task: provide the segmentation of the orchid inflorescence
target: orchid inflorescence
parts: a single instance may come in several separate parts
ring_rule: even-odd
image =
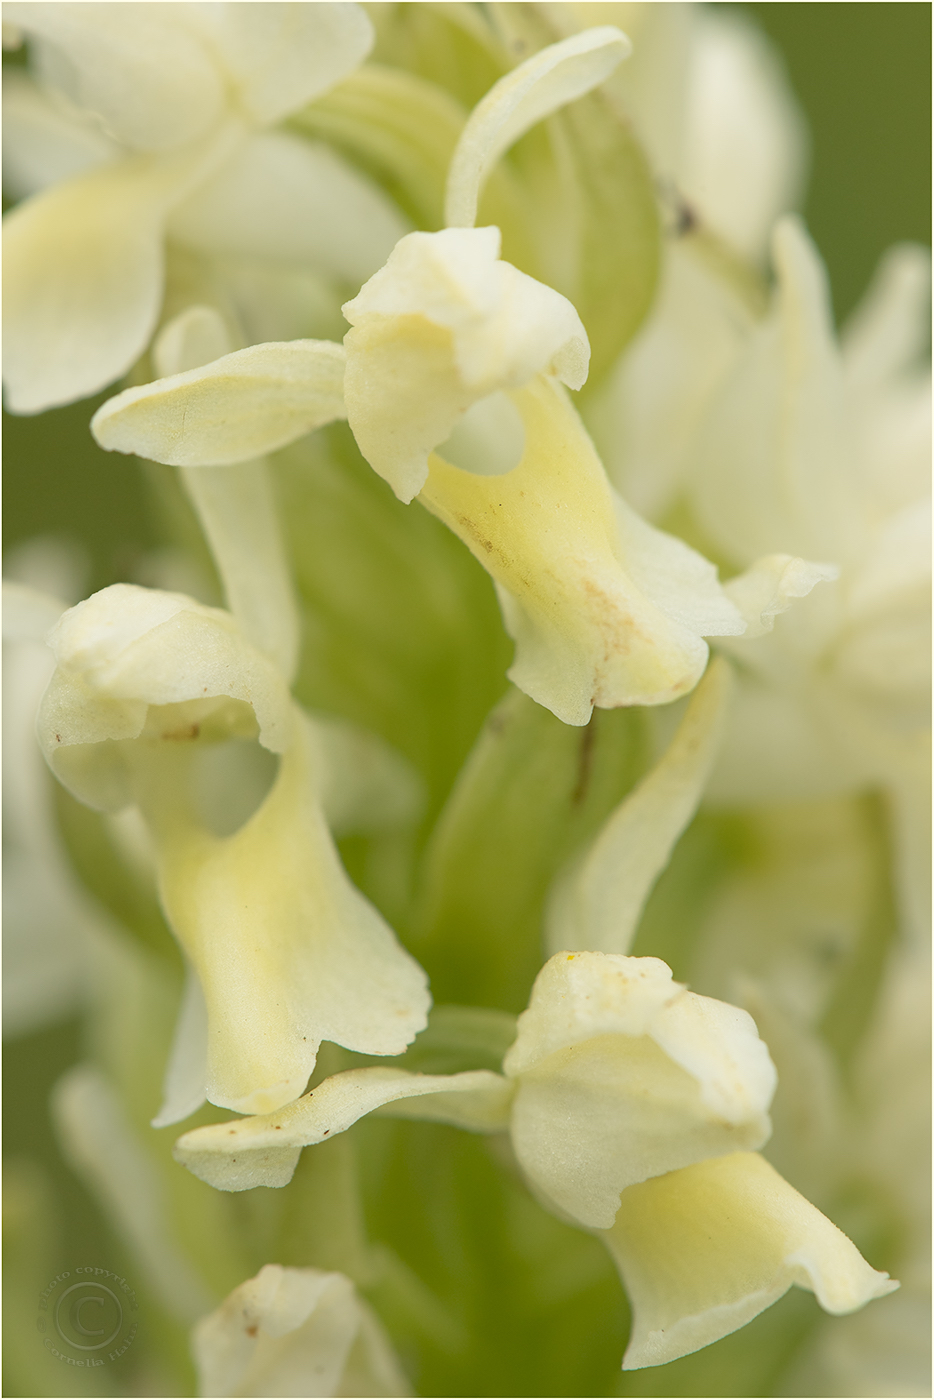
[[[90,421],[99,445],[150,462],[161,499],[190,526],[187,572],[171,562],[66,607],[52,568],[9,585],[7,631],[14,721],[36,724],[42,753],[61,789],[54,812],[25,746],[11,766],[15,956],[26,1027],[77,1006],[93,1028],[92,1054],[58,1083],[53,1116],[68,1159],[130,1243],[166,1335],[192,1327],[201,1395],[548,1394],[547,1370],[562,1357],[559,1393],[663,1393],[643,1389],[645,1370],[692,1357],[769,1310],[795,1283],[828,1313],[849,1315],[900,1286],[872,1264],[898,1262],[903,1285],[877,1323],[822,1322],[782,1304],[755,1347],[723,1353],[736,1388],[723,1393],[844,1393],[864,1338],[878,1370],[921,1335],[910,1320],[924,1291],[917,1146],[890,1153],[892,1082],[903,1118],[917,1119],[923,1037],[928,382],[919,369],[926,263],[910,246],[888,255],[866,302],[838,340],[820,260],[794,207],[801,151],[800,121],[769,54],[753,30],[686,5],[7,4],[4,21],[30,65],[13,69],[5,92],[7,175],[19,202],[4,221],[6,402],[29,415],[114,387]],[[34,969],[51,926],[80,950],[46,1005]],[[720,142],[731,101],[742,104],[743,140],[724,162]],[[668,229],[658,199],[675,186],[693,211]]]

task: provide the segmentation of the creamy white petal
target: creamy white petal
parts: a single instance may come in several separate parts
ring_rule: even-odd
[[[246,347],[206,366],[123,392],[103,405],[92,419],[92,431],[103,448],[135,454],[174,465],[211,466],[243,462],[281,447],[317,427],[344,416],[343,400],[344,350],[331,342],[296,341]]]
[[[887,1275],[873,1270],[843,1233],[795,1191],[758,1155],[744,1152],[691,1166],[627,1189],[616,1222],[604,1238],[617,1263],[633,1307],[633,1331],[623,1364],[625,1370],[663,1364],[707,1345],[746,1324],[796,1284],[814,1292],[824,1310],[837,1314],[851,1312],[898,1287]]]
[[[261,744],[280,753],[287,743],[291,725],[289,691],[278,669],[242,637],[231,615],[182,596],[128,585],[113,585],[66,612],[48,638],[58,666],[41,705],[38,729],[41,745],[54,772],[78,797],[94,806],[116,809],[131,801],[128,770],[118,751],[105,740],[136,738],[146,725],[149,708],[199,702],[205,714],[153,719],[158,734],[166,724],[188,734],[217,704],[217,696],[245,702],[255,713]]]
[[[653,1026],[661,1010],[686,994],[682,985],[673,981],[671,969],[657,958],[635,958],[592,951],[556,954],[545,965],[536,979],[528,1008],[519,1018],[518,1037],[504,1059],[504,1072],[513,1077],[523,1075],[553,1053],[575,1046],[591,1038],[614,1035],[633,1037],[654,1035]],[[746,1031],[755,1036],[752,1020],[741,1013]]]
[[[226,320],[214,306],[193,304],[162,326],[151,347],[152,362],[159,379],[202,366],[229,354],[235,348]]]
[[[590,350],[586,333],[574,308],[563,296],[499,260],[500,232],[494,227],[475,230],[447,229],[435,234],[415,233],[402,238],[385,265],[342,310],[353,328],[344,339],[348,357],[345,390],[348,420],[364,456],[403,501],[410,501],[426,482],[429,452],[445,441],[468,408],[496,391],[520,387],[539,372],[554,373],[572,388],[579,388],[586,378]]]
[[[748,570],[730,580],[723,586],[723,590],[737,608],[747,624],[742,641],[750,640],[771,631],[776,616],[788,610],[795,599],[806,597],[818,583],[837,579],[841,573],[837,565],[815,563],[785,554],[774,554],[759,560]]]
[[[516,140],[540,120],[601,84],[631,51],[631,44],[622,32],[611,26],[603,26],[582,32],[540,51],[495,84],[473,111],[460,138],[449,169],[444,218],[448,226],[473,227],[480,191],[492,165]]]
[[[237,1287],[217,1310],[200,1321],[193,1331],[192,1346],[202,1396],[328,1396],[364,1392],[346,1390],[346,1375],[355,1347],[364,1351],[358,1379],[367,1383],[367,1395],[401,1395],[409,1392],[379,1322],[356,1294],[352,1282],[342,1274],[268,1264],[256,1276]],[[380,1364],[372,1365],[378,1347]]]
[[[727,975],[766,1041],[777,1072],[778,1085],[770,1113],[773,1130],[767,1149],[769,1162],[809,1200],[832,1200],[842,1175],[848,1175],[852,1149],[848,1106],[835,1056],[802,1008],[792,1010],[793,998],[779,968],[788,976],[788,964],[794,961],[789,939],[779,946],[771,928],[762,928],[763,919],[756,931],[761,947],[772,941],[773,964],[764,977],[752,979],[735,963]],[[788,909],[777,911],[771,921],[776,927],[794,918]],[[794,880],[794,870],[785,868],[786,880]],[[807,903],[806,893],[800,902]]]
[[[560,387],[540,376],[512,397],[525,425],[525,453],[519,465],[505,475],[489,477],[461,471],[433,455],[428,482],[418,498],[468,545],[496,582],[506,627],[518,645],[509,676],[517,686],[568,724],[586,725],[594,707],[666,703],[690,691],[703,673],[708,653],[700,633],[742,632],[743,620],[718,586],[715,567],[678,540],[653,529],[615,499],[590,441]]]
[[[505,1128],[513,1089],[505,1079],[488,1071],[473,1071],[452,1075],[424,1075],[386,1068],[366,1068],[333,1075],[306,1096],[274,1113],[196,1129],[180,1137],[173,1154],[195,1174],[220,1190],[246,1190],[258,1185],[285,1186],[292,1177],[301,1149],[343,1132],[362,1116],[400,1100],[428,1099],[427,1105],[410,1105],[404,1116],[432,1118],[483,1132]]]
[[[527,1178],[546,1203],[583,1225],[607,1229],[615,1218],[621,1192],[631,1184],[707,1158],[762,1145],[771,1131],[767,1111],[775,1085],[775,1072],[750,1017],[738,1008],[690,993],[672,982],[670,970],[656,959],[636,959],[596,953],[561,954],[552,958],[537,978],[528,1010],[519,1019],[518,1038],[504,1060],[505,1073],[519,1079],[511,1122],[512,1143]]]
[[[633,125],[654,169],[669,178],[676,170],[683,145],[689,66],[699,16],[697,7],[687,4],[615,3],[611,0],[577,0],[570,4],[551,3],[543,16],[552,29],[562,37],[589,26],[611,22],[624,29],[633,44],[632,56],[607,79],[605,90],[615,109],[623,113]]]
[[[873,390],[847,382],[847,394],[862,448],[859,464],[859,482],[866,496],[869,509],[877,519],[923,499],[930,489],[932,402],[930,374],[923,365]]]
[[[235,254],[313,266],[319,273],[351,285],[360,285],[386,261],[396,243],[411,227],[380,188],[323,144],[312,143],[286,132],[252,133],[229,161],[172,212],[168,226],[171,239],[212,256]]]
[[[174,1320],[189,1325],[210,1306],[214,1298],[185,1253],[182,1242],[177,1237],[170,1203],[154,1162],[137,1138],[118,1097],[102,1073],[89,1063],[73,1067],[55,1085],[50,1106],[62,1151],[103,1212],[127,1242],[161,1308]]]
[[[657,522],[674,503],[691,470],[696,437],[713,394],[733,366],[754,321],[737,288],[712,271],[689,244],[676,241],[665,248],[660,288],[650,317],[603,383],[591,393],[581,410],[612,483],[641,515]]]
[[[139,156],[113,162],[51,188],[18,205],[3,221],[4,287],[3,326],[5,348],[4,371],[8,406],[17,413],[32,413],[94,393],[125,373],[147,346],[161,306],[164,274],[163,230],[166,213],[227,144],[226,133],[215,143],[192,148],[178,157]]]
[[[619,535],[619,550],[636,585],[671,619],[701,636],[728,636],[744,634],[746,623],[719,583],[716,566],[677,537],[657,529],[639,516],[615,491],[613,497]]]
[[[931,256],[929,250],[916,245],[900,244],[891,248],[883,255],[867,293],[845,324],[841,336],[841,347],[848,383],[859,392],[864,393],[912,368],[924,354],[927,338],[931,283]]]
[[[330,89],[366,59],[374,40],[373,28],[363,6],[352,3],[239,3],[227,4],[203,3],[189,6],[191,17],[207,33],[220,52],[227,75],[233,79],[236,100],[254,123],[272,124]]]
[[[660,761],[608,818],[593,842],[556,886],[551,897],[546,921],[546,942],[549,953],[565,949],[627,954],[649,893],[670,858],[673,847],[697,809],[720,739],[732,675],[726,662],[715,660],[697,687],[674,738]]]
[[[300,625],[299,612],[265,459],[257,460],[203,471],[197,467],[181,469],[181,480],[197,512],[223,583],[226,601],[247,639],[274,660],[288,680],[292,679],[298,659]],[[210,307],[192,306],[164,327],[153,348],[153,362],[162,377],[183,372],[219,358],[231,350],[227,327],[219,312]]]
[[[702,11],[696,16],[688,70],[683,150],[677,173],[679,188],[705,221],[749,259],[764,260],[769,233],[776,219],[796,207],[803,193],[809,145],[806,124],[775,48],[757,27],[732,11]]]
[[[360,1329],[345,1366],[343,1386],[346,1395],[354,1396],[408,1396],[413,1393],[412,1384],[404,1373],[387,1336],[375,1312],[360,1299],[361,1317]]]
[[[224,585],[225,599],[248,641],[270,657],[288,680],[293,679],[298,660],[300,637],[300,618],[284,546],[267,462],[262,459],[228,466],[182,468],[185,489],[196,508]]]
[[[79,106],[99,115],[105,129],[121,143],[140,150],[165,150],[199,138],[220,118],[225,102],[223,78],[207,44],[185,17],[184,7],[166,4],[14,3],[8,6],[9,18],[41,42],[35,45],[40,73]]]
[[[3,1011],[5,1035],[25,1035],[82,1010],[95,982],[90,950],[109,932],[101,906],[84,893],[63,850],[52,806],[54,797],[35,738],[35,713],[54,664],[42,640],[57,602],[23,584],[22,608],[7,602],[8,581],[4,582],[3,826],[4,834]],[[54,584],[66,581],[43,569],[22,569]],[[46,552],[34,544],[25,551],[31,555]],[[9,567],[27,562],[10,559]]]
[[[198,1110],[205,1101],[208,1060],[208,1019],[204,995],[197,975],[189,964],[186,968],[186,977],[171,1050],[163,1083],[163,1101],[158,1113],[150,1122],[155,1129],[182,1121]]]
[[[70,178],[120,155],[119,147],[103,133],[93,120],[82,120],[80,114],[68,114],[23,71],[8,68],[3,80],[3,186],[6,197],[18,199],[32,195],[50,185]]]
[[[830,559],[844,567],[861,553],[867,517],[853,488],[853,463],[858,445],[851,438],[841,361],[835,340],[826,276],[815,249],[796,219],[784,219],[775,227],[772,253],[779,281],[772,312],[751,336],[746,349],[713,404],[697,446],[696,469],[691,489],[692,503],[707,535],[732,559],[744,565],[780,550],[812,559]]]
[[[372,905],[350,883],[340,863],[315,795],[312,746],[302,717],[296,713],[290,745],[281,758],[277,779],[259,809],[232,835],[220,838],[182,818],[166,755],[154,755],[138,800],[153,827],[159,851],[161,896],[169,921],[199,974],[208,1010],[209,1101],[246,1113],[267,1113],[299,1097],[312,1073],[320,1040],[329,1040],[365,1054],[399,1055],[425,1025],[430,1002],[425,976]]]

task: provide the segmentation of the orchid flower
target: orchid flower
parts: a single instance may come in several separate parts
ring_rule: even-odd
[[[219,1309],[198,1321],[192,1339],[202,1396],[237,1396],[291,1394],[329,1396],[341,1393],[380,1396],[408,1395],[408,1386],[378,1320],[356,1293],[350,1280],[340,1274],[268,1264],[229,1295]]]
[[[345,413],[364,455],[405,502],[416,496],[460,536],[493,577],[517,655],[509,679],[568,724],[586,724],[594,707],[666,703],[692,689],[709,656],[704,636],[747,633],[833,572],[822,566],[793,565],[789,555],[761,560],[750,582],[732,586],[740,607],[719,586],[713,566],[679,540],[652,529],[612,493],[601,464],[557,379],[577,389],[585,380],[589,349],[585,330],[568,300],[499,259],[498,230],[451,227],[437,234],[409,234],[344,311],[353,326],[344,343],[343,409],[336,407],[339,347],[309,341],[250,348],[197,370],[120,394],[97,412],[92,428],[103,446],[178,464],[232,461],[284,445],[311,427]],[[626,50],[622,34],[610,28],[590,31],[540,52],[493,88],[467,123],[449,172],[448,207],[454,222],[472,222],[481,183],[497,154],[543,114],[597,83]]]
[[[424,976],[374,909],[348,882],[337,857],[320,807],[320,765],[313,735],[275,666],[243,638],[230,615],[182,596],[116,584],[65,613],[48,639],[58,666],[40,707],[39,738],[55,775],[81,800],[103,811],[117,811],[135,802],[144,814],[156,848],[162,902],[196,974],[207,1012],[207,1097],[242,1111],[268,1110],[298,1096],[312,1071],[322,1038],[368,1053],[398,1055],[424,1025],[428,1002]],[[204,767],[214,746],[224,745],[230,763],[252,740],[278,759],[278,772],[238,814],[221,795],[222,809],[211,813]],[[201,1102],[199,1087],[186,1086],[189,1099],[176,1109],[183,1117]]]
[[[280,1113],[192,1130],[177,1141],[176,1156],[197,1175],[226,1191],[287,1184],[303,1146],[324,1141],[375,1109],[456,1124],[474,1131],[508,1130],[515,1155],[533,1191],[548,1209],[602,1235],[619,1267],[636,1313],[624,1369],[660,1364],[695,1350],[742,1326],[796,1283],[815,1292],[826,1311],[849,1312],[898,1286],[868,1266],[848,1239],[789,1186],[755,1151],[769,1136],[768,1106],[775,1087],[774,1067],[746,1012],[680,988],[660,960],[598,953],[559,953],[542,968],[500,1075],[480,1070],[446,1076],[377,1069],[351,1070],[335,1076]]]
[[[292,264],[313,261],[344,285],[356,283],[379,263],[406,227],[404,221],[371,184],[325,147],[273,129],[282,119],[330,89],[362,62],[372,45],[372,26],[357,4],[271,4],[101,5],[77,4],[10,5],[5,17],[29,39],[37,79],[16,73],[4,90],[4,122],[12,157],[6,171],[16,196],[29,196],[4,220],[5,298],[5,381],[10,409],[29,414],[96,392],[124,374],[146,349],[160,316],[164,293],[166,244],[206,253],[257,256]]]

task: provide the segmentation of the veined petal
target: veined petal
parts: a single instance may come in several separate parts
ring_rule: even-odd
[[[200,1380],[200,1396],[332,1396],[349,1392],[347,1370],[351,1367],[356,1384],[372,1395],[402,1395],[410,1393],[379,1322],[357,1295],[350,1280],[341,1274],[266,1264],[255,1277],[238,1286],[217,1310],[200,1321],[193,1331],[192,1349]]]
[[[814,1292],[825,1311],[838,1314],[851,1312],[899,1287],[887,1275],[873,1270],[843,1233],[787,1184],[762,1157],[743,1152],[690,1166],[629,1188],[623,1195],[617,1220],[604,1238],[620,1269],[634,1312],[633,1332],[623,1363],[624,1370],[663,1364],[707,1345],[746,1324],[796,1284]]]
[[[368,56],[374,41],[373,27],[362,5],[351,3],[279,3],[219,5],[210,3],[189,6],[191,18],[209,34],[221,53],[227,73],[234,81],[237,100],[253,123],[272,124],[327,91],[354,70]]]
[[[214,363],[122,392],[101,407],[92,420],[92,431],[104,449],[133,453],[175,466],[209,466],[239,463],[277,449],[325,423],[344,417],[343,398],[344,350],[332,342],[301,340],[252,346],[233,352]]]
[[[513,1088],[503,1077],[485,1070],[449,1075],[424,1075],[381,1067],[348,1071],[332,1076],[304,1097],[274,1113],[195,1129],[178,1139],[173,1155],[198,1177],[221,1190],[246,1190],[258,1185],[285,1186],[292,1177],[301,1149],[347,1130],[362,1116],[400,1100],[422,1099],[424,1103],[400,1106],[405,1116],[443,1121],[478,1131],[493,1131],[506,1127]]]
[[[589,29],[542,50],[496,83],[472,112],[457,145],[449,169],[444,221],[450,226],[473,227],[482,184],[494,163],[515,141],[539,121],[602,83],[631,51],[629,39],[612,25]]]
[[[410,501],[426,482],[429,452],[445,441],[469,407],[497,391],[520,387],[541,371],[555,374],[571,387],[579,388],[586,379],[589,351],[586,333],[574,308],[563,296],[499,260],[500,232],[494,227],[475,230],[449,229],[434,234],[414,233],[402,238],[385,265],[342,310],[353,328],[344,339],[348,357],[345,387],[348,420],[364,456],[403,501]]]
[[[50,185],[73,177],[122,154],[117,145],[104,134],[93,120],[82,120],[80,114],[67,114],[24,72],[9,68],[3,83],[3,186],[5,196],[18,199],[32,195]]]
[[[235,834],[221,838],[180,818],[175,805],[159,810],[166,759],[156,754],[138,799],[153,828],[159,852],[161,898],[172,926],[200,976],[208,1012],[208,1098],[214,1103],[248,1113],[267,1113],[298,1097],[312,1072],[321,1039],[367,1054],[400,1055],[425,1023],[430,1002],[423,970],[398,943],[388,925],[346,878],[316,799],[312,744],[300,713],[295,713],[290,744],[281,759],[277,779],[260,807]]]
[[[202,137],[220,116],[225,102],[222,76],[207,44],[190,23],[183,7],[164,5],[120,5],[93,3],[9,4],[8,18],[37,40],[39,70],[44,78],[79,106],[98,115],[107,131],[123,144],[141,150],[165,150]]]
[[[154,328],[162,300],[164,271],[163,228],[167,211],[227,143],[226,133],[214,143],[193,148],[176,157],[140,156],[106,165],[48,189],[21,204],[3,220],[5,381],[9,408],[16,413],[32,413],[94,393],[123,374],[144,350]]]
[[[359,286],[385,262],[397,241],[408,232],[409,225],[383,190],[323,144],[312,143],[286,132],[253,133],[229,161],[172,212],[168,227],[172,240],[214,256],[228,253],[313,266],[317,272]]]
[[[719,744],[731,678],[729,665],[716,659],[699,684],[666,754],[607,820],[590,847],[559,882],[552,895],[547,918],[547,945],[551,952],[568,949],[627,954],[647,897],[668,861],[676,841],[696,811]]]
[[[750,1016],[737,1008],[690,993],[672,982],[670,970],[658,960],[583,953],[555,955],[538,976],[528,1011],[519,1018],[519,1036],[503,1062],[506,1074],[519,1079],[510,1130],[517,1159],[537,1192],[552,1208],[589,1227],[609,1228],[616,1214],[621,1192],[632,1184],[704,1159],[762,1145],[771,1131],[766,1111],[775,1087],[775,1072]]]
[[[466,543],[496,581],[506,627],[518,645],[509,676],[520,689],[569,724],[586,725],[594,707],[666,703],[690,691],[703,673],[708,654],[702,633],[742,632],[744,623],[717,583],[715,568],[683,543],[648,526],[614,498],[589,438],[558,385],[541,376],[511,397],[525,425],[525,453],[519,465],[504,475],[487,477],[458,469],[434,455],[420,500]]]

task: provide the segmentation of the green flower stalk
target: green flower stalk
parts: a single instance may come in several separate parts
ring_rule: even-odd
[[[5,35],[26,54],[4,91],[12,209],[4,222],[7,405],[28,415],[114,388],[87,418],[101,448],[143,459],[165,550],[80,601],[61,547],[37,541],[13,558],[6,598],[11,1020],[16,1035],[78,1017],[83,1050],[64,1059],[49,1102],[53,1128],[106,1276],[138,1289],[139,1324],[107,1354],[106,1393],[233,1395],[832,1394],[924,1394],[926,1289],[923,1046],[929,1031],[923,823],[926,725],[924,473],[930,379],[918,367],[926,263],[916,249],[892,253],[866,303],[838,343],[819,257],[793,211],[802,172],[802,123],[767,46],[736,19],[686,5],[117,5],[8,4]],[[78,1266],[61,1237],[28,1262],[55,1189],[29,1158],[11,1167],[10,1297],[40,1283],[40,1341],[10,1348],[18,1394],[98,1393],[94,1335],[46,1302]]]

